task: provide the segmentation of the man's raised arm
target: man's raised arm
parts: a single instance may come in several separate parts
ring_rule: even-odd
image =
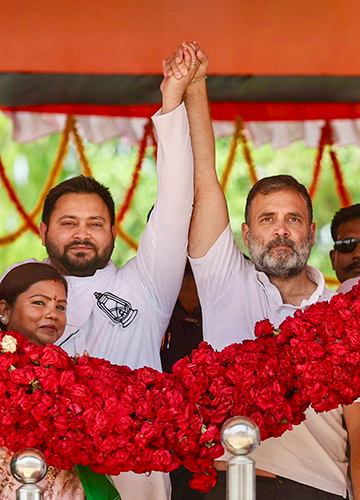
[[[214,138],[206,90],[206,74],[209,63],[208,57],[195,42],[186,43],[176,50],[172,57],[167,60],[164,70],[178,79],[183,78],[183,71],[186,66],[187,54],[191,53],[190,59],[194,60],[195,54],[197,63],[196,72],[190,84],[187,88],[184,99],[187,110],[190,127],[192,147],[194,156],[195,180],[194,205],[189,238],[189,255],[193,258],[199,258],[205,255],[222,233],[228,224],[229,220],[225,197],[218,180],[215,168],[215,149]]]

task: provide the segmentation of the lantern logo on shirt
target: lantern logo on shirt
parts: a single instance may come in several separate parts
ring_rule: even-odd
[[[97,300],[97,306],[109,317],[112,322],[116,324],[120,324],[124,328],[128,327],[135,319],[138,313],[138,309],[133,309],[129,302],[109,292],[99,293],[101,292],[95,292],[94,294]]]

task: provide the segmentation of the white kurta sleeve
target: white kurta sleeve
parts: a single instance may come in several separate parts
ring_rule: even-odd
[[[171,314],[182,283],[187,253],[188,234],[193,202],[193,159],[188,121],[184,103],[171,112],[164,115],[156,114],[153,118],[158,137],[158,156],[157,160],[158,182],[158,191],[155,206],[141,239],[136,259],[139,273],[158,309],[166,314]]]

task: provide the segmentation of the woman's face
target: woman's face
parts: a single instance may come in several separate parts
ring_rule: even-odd
[[[57,339],[61,337],[66,325],[66,293],[63,285],[55,280],[40,281],[30,286],[28,290],[19,295],[15,303],[10,309],[9,321],[6,329],[18,331],[24,335],[28,340],[38,345],[45,345],[49,343],[54,343]]]

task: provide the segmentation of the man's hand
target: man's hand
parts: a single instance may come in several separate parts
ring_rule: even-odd
[[[167,77],[175,76],[175,78],[180,79],[187,75],[188,63],[190,57],[191,64],[196,68],[191,84],[192,83],[203,80],[206,75],[209,64],[209,59],[204,51],[201,50],[196,41],[192,42],[183,42],[181,46],[177,48],[173,55],[168,59],[163,61],[164,66],[163,68],[164,76],[169,76]]]
[[[199,67],[200,63],[196,55],[196,50],[190,45],[186,44],[186,46],[179,46],[172,55],[167,59],[163,60],[163,70],[164,78],[161,84],[160,88],[163,95],[163,106],[162,113],[164,114],[171,111],[181,104],[185,92],[192,81],[193,81]]]

